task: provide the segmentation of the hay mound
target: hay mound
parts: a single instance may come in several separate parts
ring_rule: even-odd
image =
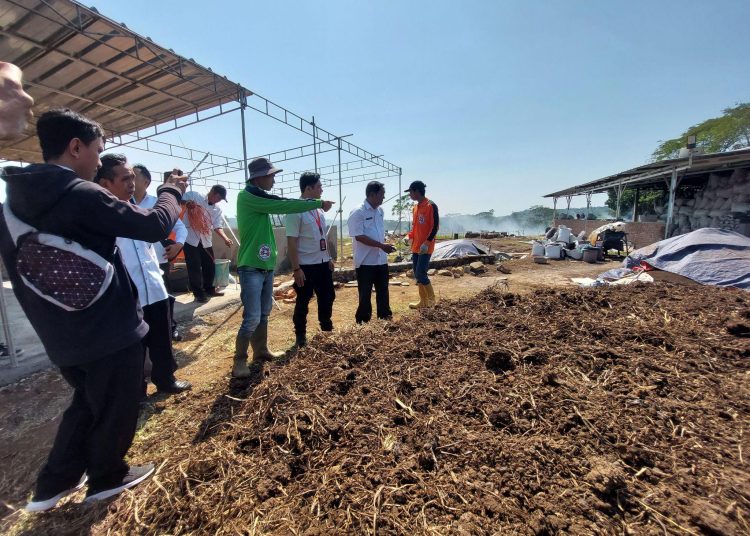
[[[96,531],[121,534],[354,533],[518,534],[707,532],[713,534],[747,533],[750,516],[750,475],[747,464],[750,399],[750,343],[731,326],[748,318],[750,299],[746,293],[712,288],[655,286],[541,291],[527,297],[492,291],[469,300],[447,304],[391,324],[361,328],[320,338],[287,364],[274,365],[258,385],[233,385],[230,399],[217,387],[213,406],[186,398],[171,439],[142,444],[139,457],[158,452],[165,461],[154,481],[116,500]],[[182,427],[194,430],[200,421],[199,433],[188,442]]]

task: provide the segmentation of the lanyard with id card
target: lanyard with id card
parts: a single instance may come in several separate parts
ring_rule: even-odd
[[[327,243],[325,235],[323,232],[323,228],[321,224],[320,214],[316,208],[313,212],[321,237],[320,242],[320,251],[327,251]]]

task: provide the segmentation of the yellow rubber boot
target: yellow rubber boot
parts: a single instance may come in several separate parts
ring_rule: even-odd
[[[424,286],[424,290],[426,297],[425,301],[426,303],[425,307],[434,307],[436,303],[436,299],[433,288],[431,283]]]
[[[426,307],[427,301],[427,296],[424,285],[417,283],[420,298],[419,302],[415,302],[409,303],[409,309],[418,309]]]

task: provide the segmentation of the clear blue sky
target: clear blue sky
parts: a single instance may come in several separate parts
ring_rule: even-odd
[[[527,1],[285,1],[272,2],[167,0],[89,0],[101,13],[235,81],[308,118],[314,114],[319,125],[337,134],[355,133],[352,141],[404,168],[404,183],[421,178],[443,213],[472,213],[494,208],[496,215],[552,202],[541,198],[544,194],[645,163],[660,140],[674,137],[690,126],[750,97],[750,1],[592,1],[585,0]],[[238,115],[188,128],[164,139],[231,156],[242,155]],[[309,139],[253,113],[248,116],[250,155],[308,143]],[[170,160],[131,150],[127,155],[159,169],[171,168]],[[344,188],[346,214],[363,198],[364,184]],[[286,171],[312,167],[311,160],[284,163]],[[387,197],[396,193],[396,181],[388,180]],[[323,196],[338,199],[338,192],[331,189]]]

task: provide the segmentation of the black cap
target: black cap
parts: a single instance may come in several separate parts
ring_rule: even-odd
[[[426,185],[424,182],[417,180],[418,181],[413,181],[410,185],[408,189],[404,190],[404,192],[409,192],[414,190],[418,190],[422,192],[426,189]]]
[[[222,200],[226,201],[227,194],[227,190],[226,189],[223,185],[217,184],[218,185],[214,185],[211,189],[211,192],[218,194]]]

